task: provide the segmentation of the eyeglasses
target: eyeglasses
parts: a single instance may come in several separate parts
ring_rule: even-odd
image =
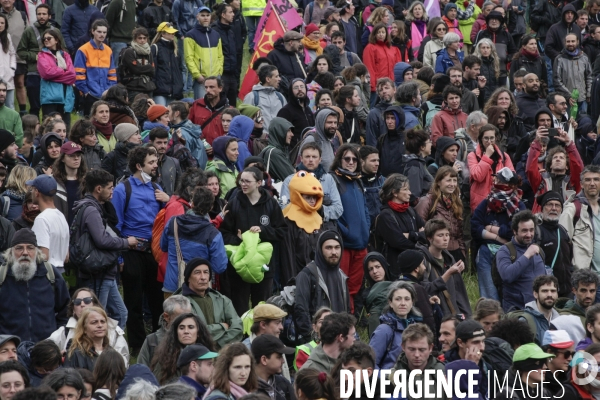
[[[76,306],[80,306],[82,303],[82,302],[87,305],[91,304],[93,300],[92,297],[88,297],[81,299],[82,298],[78,298],[73,300],[73,304]]]
[[[436,31],[445,31],[448,29],[444,28],[436,28]]]
[[[483,137],[482,140],[484,142],[495,142],[495,137]]]
[[[343,157],[343,160],[347,163],[356,163],[358,159],[355,157]]]
[[[241,179],[239,182],[240,182],[240,184],[244,185],[248,185],[252,183],[256,182],[258,181],[253,181]]]

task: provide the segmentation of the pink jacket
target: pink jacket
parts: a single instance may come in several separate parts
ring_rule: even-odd
[[[53,82],[69,85],[75,84],[76,78],[76,73],[71,58],[67,52],[61,51],[67,67],[66,70],[58,67],[57,64],[56,58],[47,48],[43,48],[38,54],[38,62],[37,60],[38,71],[42,79]]]
[[[473,152],[469,153],[467,160],[470,173],[470,181],[471,185],[470,192],[470,204],[472,212],[489,194],[493,184],[493,179],[492,175],[502,168],[507,167],[514,172],[514,166],[508,154],[504,153],[495,145],[496,151],[502,155],[499,160],[495,171],[492,171],[493,160],[483,153],[479,144]]]

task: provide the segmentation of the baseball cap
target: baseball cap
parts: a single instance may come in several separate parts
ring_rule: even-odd
[[[19,345],[21,341],[19,337],[14,335],[0,335],[0,346],[1,346],[10,341],[11,341],[15,342],[15,346],[17,346]]]
[[[210,8],[209,8],[205,6],[202,6],[197,9],[196,14],[198,14],[203,11],[205,11],[209,13],[211,13],[211,12]]]
[[[301,33],[291,30],[284,33],[283,40],[284,42],[288,42],[294,40],[300,40],[304,37]]]
[[[468,340],[477,337],[481,337],[479,336],[485,337],[485,332],[481,324],[476,321],[472,320],[466,320],[459,323],[456,328],[456,339],[460,339],[464,342]]]
[[[264,334],[255,338],[252,342],[251,346],[251,350],[255,360],[259,360],[263,355],[267,356],[274,353],[285,354],[291,354],[295,353],[295,349],[290,347],[286,347],[280,339],[272,335]]]
[[[177,361],[177,367],[180,368],[188,364],[193,361],[200,360],[204,360],[213,359],[218,357],[218,353],[212,352],[203,345],[195,344],[194,345],[190,345],[183,349],[180,354]]]
[[[162,22],[157,28],[157,32],[165,32],[170,34],[174,34],[178,32],[178,30],[174,28],[172,24],[168,22]]]
[[[62,154],[72,155],[73,154],[78,152],[82,152],[82,150],[81,146],[76,143],[72,141],[68,142],[67,142],[62,145],[60,150]]]
[[[57,189],[57,183],[55,179],[49,175],[43,174],[38,176],[34,179],[26,182],[26,186],[31,186],[37,189],[41,194],[48,196],[55,196]]]
[[[336,13],[340,13],[341,10],[342,9],[331,6],[327,8],[324,14],[324,19],[327,19],[332,15]]]
[[[542,343],[542,347],[548,345],[554,348],[564,349],[568,348],[574,344],[574,342],[570,337],[567,331],[563,330],[556,330],[552,331],[548,329],[544,334]]]
[[[255,322],[259,321],[270,320],[274,320],[281,319],[287,316],[287,313],[282,310],[278,307],[274,305],[270,304],[260,304],[254,307],[253,314],[253,319]]]
[[[537,344],[533,343],[528,343],[523,345],[522,345],[515,350],[513,357],[513,363],[532,359],[535,360],[547,359],[548,358],[555,357],[555,355],[548,353],[544,352]]]

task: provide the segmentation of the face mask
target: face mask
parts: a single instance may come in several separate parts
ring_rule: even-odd
[[[142,170],[141,176],[144,183],[145,184],[151,182],[152,178],[152,176],[148,174],[143,171]]]

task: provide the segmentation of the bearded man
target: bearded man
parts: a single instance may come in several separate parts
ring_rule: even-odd
[[[11,247],[3,253],[3,259],[0,268],[0,334],[9,334],[19,336],[22,341],[38,342],[47,338],[59,327],[67,323],[67,308],[70,298],[67,286],[62,276],[55,267],[45,260],[45,256],[38,247],[35,233],[26,227],[15,233],[11,242]]]

